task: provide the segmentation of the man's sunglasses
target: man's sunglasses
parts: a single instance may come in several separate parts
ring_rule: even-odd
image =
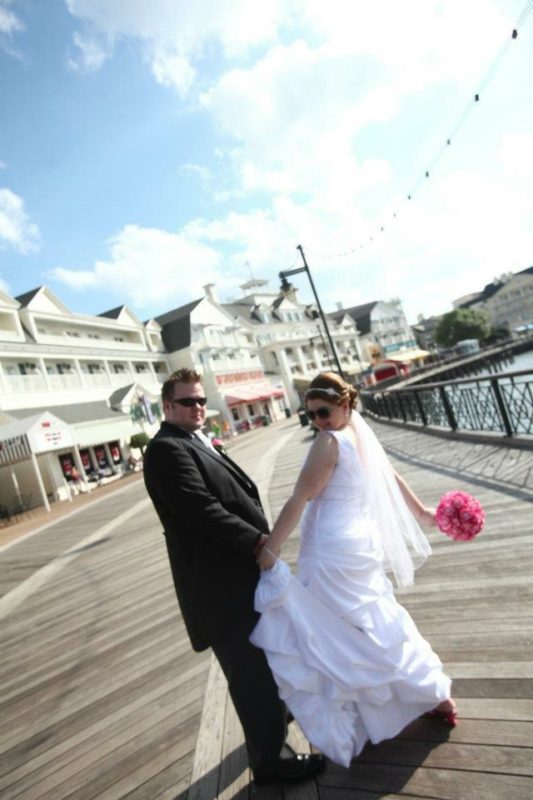
[[[314,421],[317,417],[320,419],[324,420],[329,418],[333,410],[333,409],[325,407],[321,407],[314,411],[307,410],[306,413],[310,421]]]
[[[185,407],[192,407],[197,404],[201,406],[205,406],[207,402],[207,397],[184,397],[170,400],[171,404],[179,404]]]

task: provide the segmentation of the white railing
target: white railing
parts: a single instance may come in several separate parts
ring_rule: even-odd
[[[111,373],[111,384],[114,386],[125,386],[134,382],[135,379],[132,373],[126,372],[121,373]]]
[[[102,386],[109,386],[110,382],[109,377],[104,373],[83,373],[83,381],[87,387]]]
[[[7,391],[12,392],[41,391],[47,388],[46,382],[43,376],[39,374],[33,375],[5,375],[4,380],[6,385]]]
[[[77,389],[81,388],[81,380],[77,374],[68,375],[66,374],[48,374],[48,381],[51,389]]]

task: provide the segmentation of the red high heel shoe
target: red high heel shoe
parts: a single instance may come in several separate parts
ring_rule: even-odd
[[[424,716],[427,717],[437,717],[441,719],[448,725],[452,728],[456,727],[458,723],[458,716],[456,710],[451,710],[445,711],[437,709],[433,709],[433,710],[425,713]]]

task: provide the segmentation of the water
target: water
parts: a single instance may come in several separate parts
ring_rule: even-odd
[[[497,369],[498,373],[502,373],[513,372],[530,369],[533,370],[533,350],[528,351],[514,356],[510,362],[501,364]],[[487,367],[475,373],[472,377],[479,378],[486,376],[490,376],[495,373],[494,365],[491,372]]]
[[[515,356],[512,364],[508,368],[509,371],[517,371],[522,370],[529,369],[533,370],[533,350],[528,351]]]

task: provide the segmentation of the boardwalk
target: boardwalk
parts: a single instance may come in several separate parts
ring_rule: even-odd
[[[458,487],[478,495],[489,516],[485,532],[473,543],[453,543],[437,532],[431,536],[435,555],[419,574],[416,585],[401,598],[452,674],[461,718],[460,726],[449,732],[433,720],[417,720],[398,739],[367,749],[348,771],[330,764],[319,780],[302,786],[259,789],[250,784],[240,731],[218,670],[212,666],[209,653],[192,654],[176,606],[159,525],[139,483],[132,484],[40,532],[0,551],[1,687],[0,797],[24,800],[157,799],[254,797],[328,800],[394,798],[525,800],[533,797],[533,619],[532,454],[448,442],[376,424],[400,471],[430,504],[445,490]],[[282,504],[310,442],[308,432],[291,420],[242,438],[233,451],[238,461],[256,476],[274,515]],[[293,537],[286,551],[294,561],[298,541]],[[297,729],[291,725],[291,737],[298,739]]]

